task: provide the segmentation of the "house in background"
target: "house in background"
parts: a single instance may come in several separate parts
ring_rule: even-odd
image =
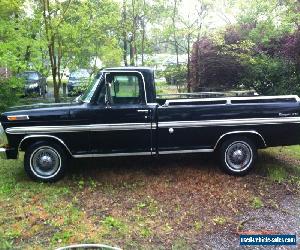
[[[4,78],[6,79],[12,76],[12,72],[6,67],[0,67],[0,78]]]

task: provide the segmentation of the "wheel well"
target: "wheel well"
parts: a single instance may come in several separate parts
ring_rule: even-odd
[[[25,137],[20,143],[19,145],[19,149],[22,151],[26,151],[28,147],[34,143],[42,141],[48,142],[52,142],[57,144],[61,146],[62,146],[69,155],[72,156],[72,154],[68,147],[67,147],[63,141],[58,138],[54,137],[46,136],[28,136],[30,137]]]
[[[257,147],[258,148],[264,148],[267,146],[265,141],[263,137],[258,133],[254,131],[252,132],[230,132],[221,136],[218,140],[215,146],[215,149],[219,149],[219,148],[222,144],[222,143],[230,138],[235,137],[245,137],[251,140]]]

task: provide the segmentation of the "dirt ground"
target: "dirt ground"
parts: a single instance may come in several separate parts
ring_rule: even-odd
[[[35,249],[53,249],[58,246],[74,243],[102,243],[127,249],[244,249],[239,246],[239,234],[249,231],[262,230],[269,233],[294,234],[300,235],[300,201],[298,169],[300,162],[297,157],[289,157],[277,151],[261,152],[255,170],[245,177],[236,177],[227,175],[220,171],[213,155],[183,155],[169,156],[158,159],[148,157],[84,160],[71,162],[72,168],[66,178],[58,183],[46,185],[33,184],[24,174],[20,163],[14,167],[14,174],[8,174],[9,168],[3,163],[6,170],[3,174],[15,179],[17,183],[24,183],[15,190],[16,183],[11,186],[12,191],[7,189],[0,200],[3,245],[8,248]],[[13,200],[7,201],[8,195],[22,200],[17,203]],[[55,187],[64,190],[54,194]],[[13,236],[7,232],[16,227]],[[244,247],[246,249],[265,249],[262,247],[254,248]],[[20,206],[28,207],[23,211]],[[289,249],[283,247],[275,249]]]
[[[78,162],[74,173],[83,175],[84,179],[92,175],[97,182],[105,186],[112,185],[112,194],[97,190],[84,189],[78,197],[80,206],[85,209],[89,216],[97,216],[101,217],[109,215],[122,218],[129,223],[136,220],[137,213],[143,218],[142,223],[151,231],[151,236],[144,239],[133,237],[126,246],[123,240],[116,240],[117,245],[129,249],[147,248],[153,246],[169,249],[240,249],[239,242],[239,234],[248,231],[263,230],[270,233],[287,234],[300,234],[300,203],[298,186],[291,185],[284,182],[278,183],[268,179],[268,169],[265,164],[274,162],[285,165],[292,161],[295,165],[298,161],[288,158],[261,153],[256,170],[246,177],[235,177],[226,175],[218,169],[217,163],[211,155],[199,156],[170,156],[159,159],[147,158],[130,158],[101,160],[101,169],[97,168],[99,161],[89,161],[89,167],[82,167],[88,162],[84,161]],[[259,199],[259,204],[253,204],[253,199]]]

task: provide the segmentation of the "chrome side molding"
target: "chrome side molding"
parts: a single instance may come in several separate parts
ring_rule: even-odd
[[[135,130],[147,130],[151,129],[151,124],[150,122],[148,123],[126,123],[106,124],[84,125],[57,126],[35,126],[21,127],[17,127],[7,128],[6,131],[9,134],[30,134],[51,133],[55,133],[74,132],[78,132],[101,131],[113,131],[120,130],[118,131]]]
[[[269,125],[274,124],[295,123],[300,123],[300,117],[277,117],[275,118],[255,118],[235,119],[231,119],[209,120],[188,121],[184,121],[161,122],[158,123],[159,128],[176,128],[197,127],[203,127],[224,126],[237,126],[258,125]]]
[[[98,154],[87,154],[77,155],[73,155],[74,158],[93,158],[110,157],[114,157],[131,156],[151,156],[152,154],[152,152],[150,151],[148,152],[141,152],[123,153],[116,153]]]
[[[172,151],[174,150],[166,151],[159,151],[159,155],[170,154],[183,154],[188,153],[186,154],[191,153],[210,153],[214,152],[214,149],[194,149],[192,150],[176,150]]]
[[[177,105],[180,105],[180,103],[204,102],[225,101],[225,104],[228,105],[235,101],[240,101],[267,100],[279,100],[277,101],[289,99],[294,99],[295,102],[300,102],[300,98],[296,95],[282,95],[280,96],[264,96],[244,97],[229,97],[209,98],[192,98],[188,99],[170,100],[166,100],[165,104],[163,105],[168,106],[169,106],[173,103]]]

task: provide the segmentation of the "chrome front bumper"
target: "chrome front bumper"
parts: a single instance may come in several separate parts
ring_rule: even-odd
[[[0,159],[7,159],[6,149],[4,148],[0,148]]]
[[[4,130],[0,122],[0,146],[3,145],[7,145],[8,143],[6,135]],[[0,159],[7,159],[7,149],[2,147],[0,147]]]
[[[0,145],[4,145],[8,144],[7,136],[6,135],[1,123],[0,124]]]

